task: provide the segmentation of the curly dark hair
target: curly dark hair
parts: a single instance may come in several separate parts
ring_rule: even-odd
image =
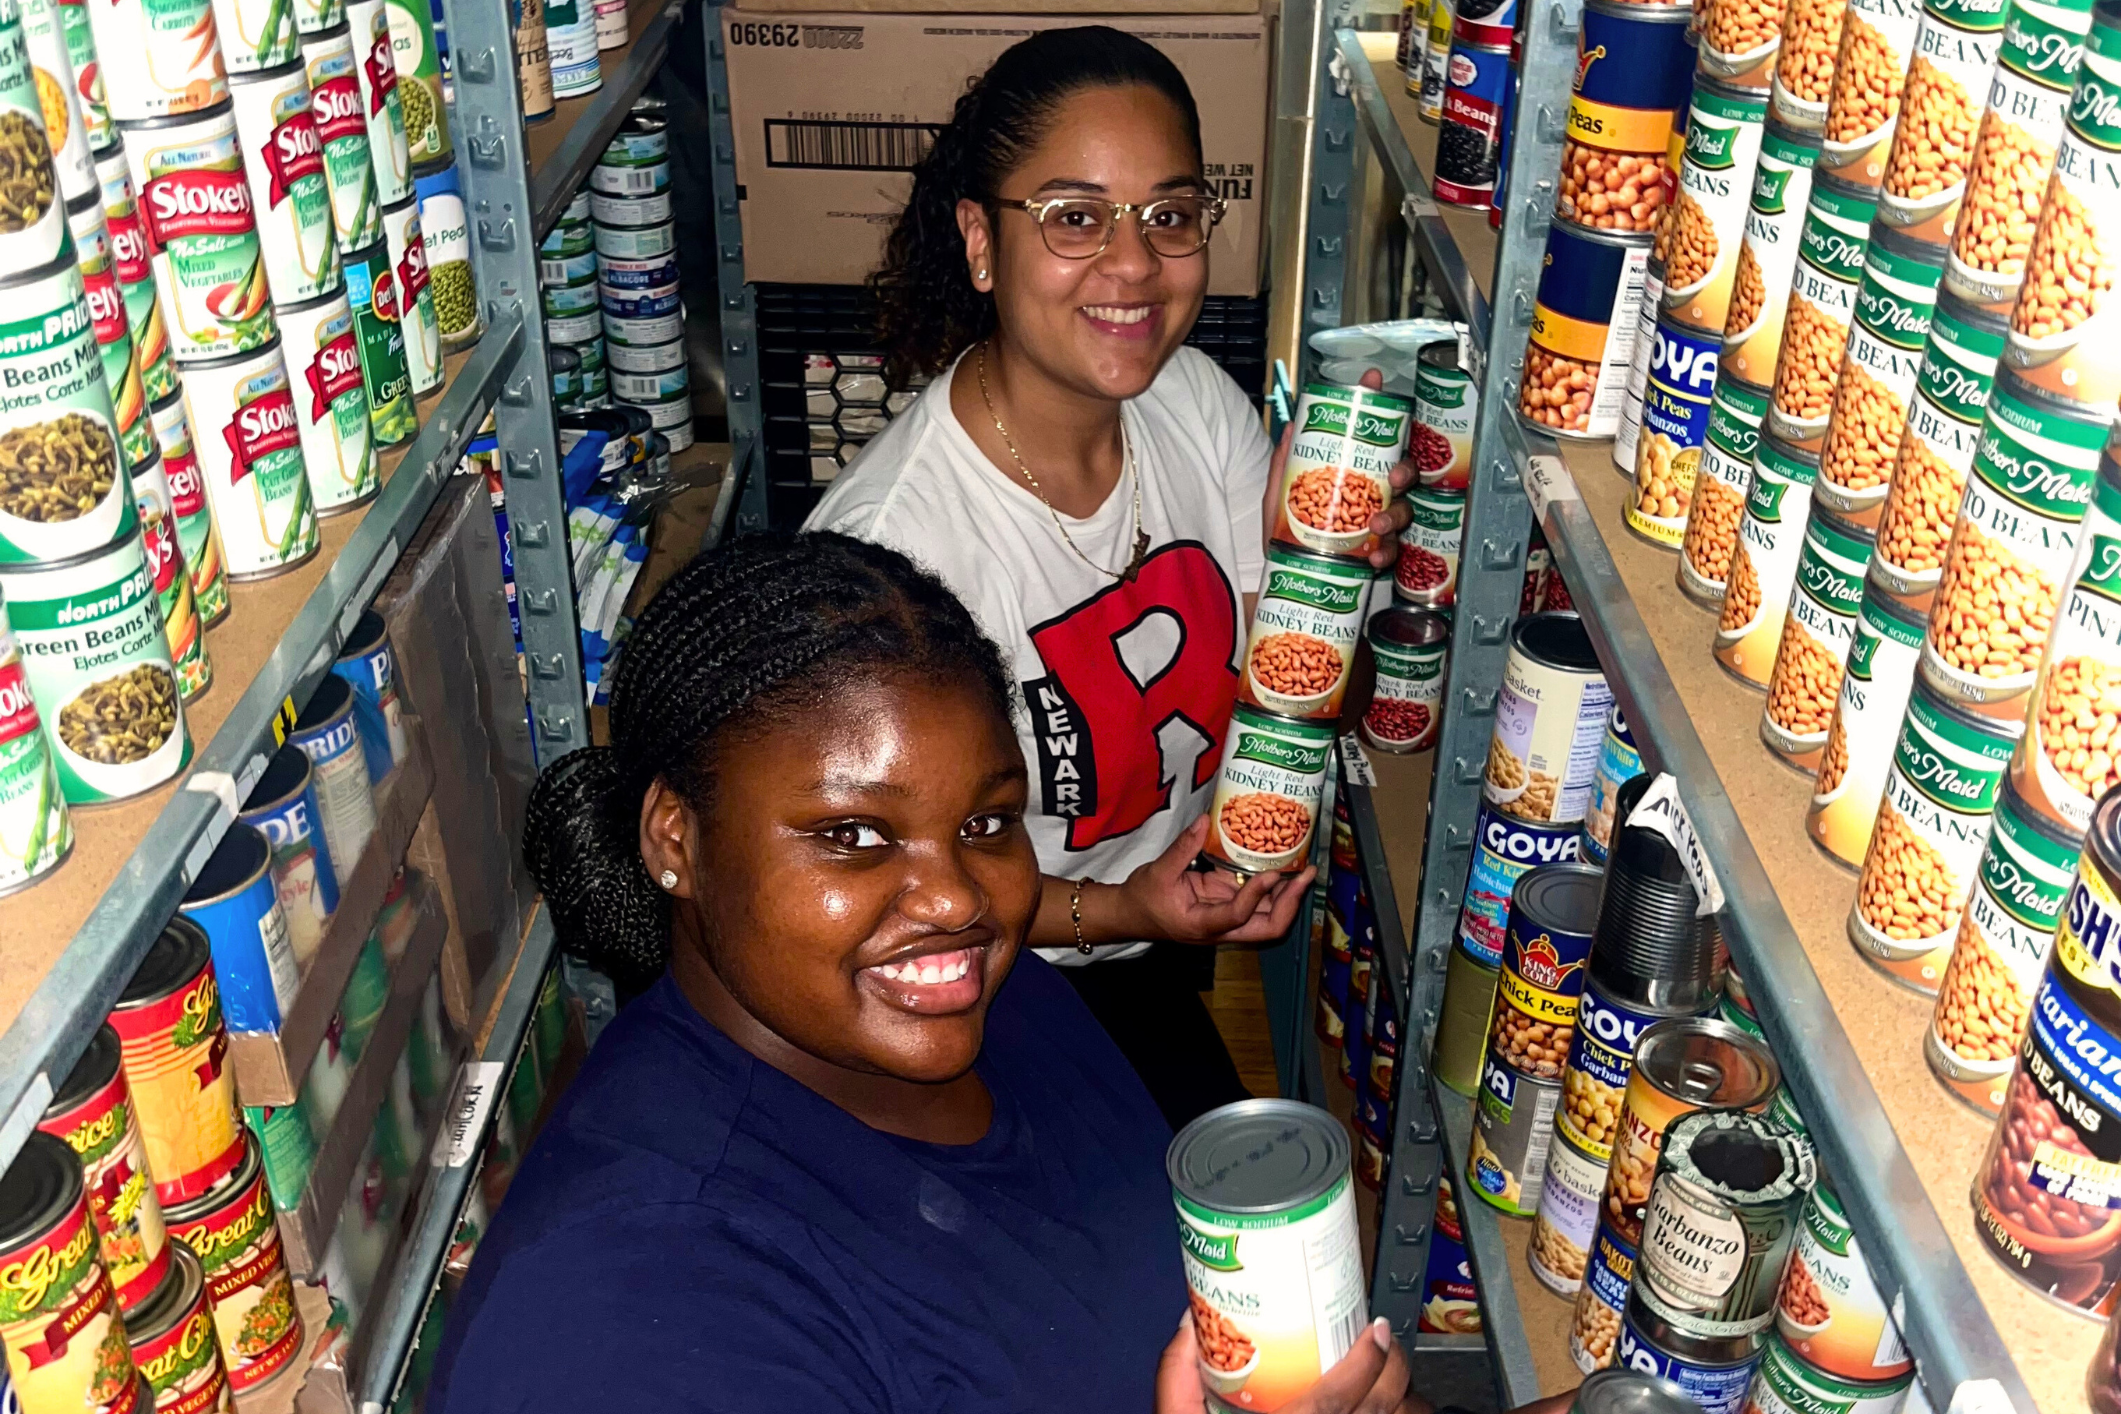
[[[970,85],[914,174],[912,192],[887,241],[883,265],[870,276],[885,353],[884,376],[892,388],[904,388],[914,374],[934,375],[995,327],[993,297],[975,288],[965,267],[963,238],[957,224],[957,203],[968,198],[986,204],[992,221],[998,189],[1042,138],[1061,101],[1087,88],[1145,85],[1165,94],[1178,109],[1198,163],[1201,153],[1199,112],[1185,79],[1171,60],[1148,42],[1110,27],[1099,25],[1044,30],[1010,47]]]
[[[893,550],[828,532],[747,536],[698,556],[658,592],[641,615],[616,664],[610,702],[610,745],[573,751],[543,770],[528,802],[525,859],[551,910],[562,948],[610,974],[624,995],[636,993],[660,977],[669,957],[669,898],[651,879],[639,850],[639,812],[649,784],[660,777],[702,816],[710,810],[723,748],[771,725],[798,720],[850,684],[916,679],[963,684],[984,695],[1006,721],[1013,710],[1011,688],[999,651],[943,582]]]

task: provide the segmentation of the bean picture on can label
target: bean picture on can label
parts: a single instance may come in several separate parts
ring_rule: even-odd
[[[1394,596],[1406,602],[1429,607],[1444,607],[1454,603],[1461,548],[1465,507],[1465,495],[1429,491],[1416,487],[1406,497],[1410,515],[1408,526],[1401,532],[1399,553],[1394,572]]]
[[[1816,1370],[1854,1380],[1887,1380],[1906,1372],[1913,1363],[1872,1277],[1840,1201],[1824,1177],[1816,1185],[1800,1213],[1794,1248],[1778,1301],[1776,1324],[1781,1339]]]
[[[1862,186],[1877,186],[1883,174],[1883,164],[1900,108],[1910,46],[1918,20],[1919,6],[1890,4],[1852,8],[1844,26],[1825,120],[1826,166],[1840,178]]]
[[[1636,1253],[1634,1244],[1615,1232],[1609,1223],[1601,1220],[1593,1237],[1584,1278],[1572,1312],[1569,1348],[1572,1360],[1586,1374],[1611,1365],[1615,1357],[1627,1292],[1634,1276]]]
[[[1788,598],[1801,548],[1803,529],[1809,518],[1816,463],[1770,437],[1761,437],[1730,567],[1713,650],[1717,661],[1740,680],[1765,689],[1779,647]]]
[[[1735,0],[1730,4],[1709,11],[1700,28],[1702,73],[1715,79],[1764,92],[1769,85],[1785,10],[1780,0]]]
[[[1546,1169],[1540,1186],[1539,1206],[1527,1250],[1527,1261],[1535,1277],[1556,1293],[1573,1297],[1583,1283],[1597,1222],[1605,1174],[1605,1161],[1588,1154],[1563,1137],[1548,1149]]]
[[[1378,542],[1369,522],[1392,500],[1389,472],[1406,450],[1412,408],[1405,400],[1362,388],[1349,389],[1320,384],[1307,387],[1299,407],[1273,523],[1273,539],[1313,552],[1354,557],[1366,555]]]
[[[1823,120],[1831,92],[1844,21],[1850,6],[1830,0],[1792,0],[1786,5],[1772,91],[1772,112],[1790,124],[1815,132]]]
[[[1483,797],[1509,814],[1530,822],[1579,823],[1585,812],[1612,692],[1604,676],[1596,671],[1548,662],[1533,652],[1514,649],[1506,661],[1484,776]],[[1520,629],[1540,621],[1538,617],[1519,620]],[[1574,616],[1552,616],[1564,624],[1574,624]]]
[[[1249,634],[1240,701],[1284,717],[1336,719],[1360,634],[1372,577],[1367,568],[1276,548],[1270,551]]]
[[[1332,723],[1303,723],[1269,718],[1241,708],[1227,734],[1221,771],[1211,806],[1212,825],[1204,850],[1211,858],[1248,873],[1300,867],[1316,818],[1335,737]]]
[[[1926,393],[1918,392],[1910,407],[1879,528],[1875,559],[1886,582],[1894,592],[1915,597],[1925,610],[1941,575],[1979,438],[1978,426],[1960,422],[1941,412]]]
[[[1815,507],[1804,536],[1775,665],[1771,673],[1761,731],[1768,747],[1800,770],[1816,770],[1826,743],[1865,590],[1864,575],[1871,551],[1871,538],[1857,527]]]
[[[1615,429],[1637,345],[1638,318],[1655,319],[1655,304],[1645,305],[1648,252],[1639,244],[1588,235],[1561,223],[1549,229],[1525,356],[1518,408],[1521,417],[1559,437],[1609,436]]]
[[[1786,441],[1815,452],[1823,440],[1852,321],[1856,281],[1829,274],[1801,258],[1794,270],[1771,405],[1771,425]]]
[[[1892,210],[1902,226],[1922,225],[1931,239],[1948,242],[1986,96],[1998,40],[1988,35],[1976,40],[1928,15],[1916,40],[1916,53],[1908,69],[1900,124],[1882,180],[1882,208]]]
[[[12,291],[17,317],[0,322],[0,561],[0,563],[51,560],[93,551],[131,531],[136,512],[116,436],[116,419],[103,378],[102,360],[82,279],[77,268],[66,264]]]
[[[1500,967],[1513,886],[1526,872],[1542,865],[1572,861],[1580,858],[1581,830],[1573,823],[1561,826],[1535,824],[1513,818],[1484,800],[1475,821],[1475,849],[1456,929],[1456,951],[1488,970]],[[1488,1003],[1483,1000],[1477,1030],[1484,1037]]]
[[[1669,315],[1659,321],[1650,379],[1644,401],[1634,492],[1624,507],[1624,523],[1637,534],[1665,548],[1678,548],[1682,539],[1708,425],[1711,395],[1716,384],[1720,339],[1676,324]]]
[[[1720,609],[1743,515],[1767,400],[1766,395],[1746,387],[1730,374],[1727,358],[1722,365],[1709,410],[1707,433],[1682,540],[1678,584],[1694,603]]]
[[[1867,583],[1837,694],[1835,709],[1807,817],[1808,833],[1828,854],[1853,869],[1860,868],[1868,850],[1892,754],[1918,669],[1925,617],[1896,600],[1875,573]]]
[[[1693,97],[1665,267],[1663,311],[1693,329],[1720,335],[1726,325],[1734,275],[1758,159],[1764,142],[1765,92],[1731,90],[1709,83],[1698,83]]]
[[[2011,773],[2017,789],[2047,814],[2080,831],[2087,827],[2096,800],[2121,778],[2121,642],[2121,487],[2110,459],[2103,458],[2092,507],[2086,518],[2063,597],[2040,665],[2025,736]]]
[[[1755,170],[1724,327],[1723,365],[1733,377],[1761,390],[1771,386],[1782,337],[1791,276],[1798,257],[1799,234],[1809,201],[1819,146],[1816,138],[1790,133],[1771,120],[1764,133],[1762,148]]]

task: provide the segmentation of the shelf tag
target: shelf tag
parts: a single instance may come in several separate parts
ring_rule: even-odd
[[[438,1135],[432,1161],[434,1168],[455,1168],[470,1162],[478,1152],[488,1116],[503,1084],[504,1066],[500,1061],[466,1061],[460,1068],[450,1111]]]
[[[1697,894],[1696,916],[1708,916],[1720,911],[1724,904],[1724,896],[1712,866],[1707,859],[1677,790],[1676,779],[1669,773],[1660,773],[1625,822],[1626,827],[1650,829],[1664,837],[1676,850]]]
[[[1975,1379],[1962,1382],[1954,1389],[1947,1414],[2015,1414],[2014,1408],[2000,1381],[1995,1379]]]
[[[1373,766],[1355,733],[1346,733],[1340,739],[1340,750],[1342,765],[1350,783],[1373,789],[1377,782]]]
[[[1556,503],[1581,499],[1572,477],[1559,458],[1535,455],[1528,458],[1524,486],[1531,503],[1535,520],[1543,523],[1549,506]]]

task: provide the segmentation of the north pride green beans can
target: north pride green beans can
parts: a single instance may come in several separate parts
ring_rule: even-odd
[[[50,874],[69,856],[74,834],[48,742],[7,617],[4,604],[0,604],[0,896],[20,890]]]

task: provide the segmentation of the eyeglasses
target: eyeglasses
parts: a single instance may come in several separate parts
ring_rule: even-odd
[[[1058,257],[1071,260],[1091,259],[1108,249],[1120,215],[1134,213],[1145,242],[1154,253],[1167,258],[1187,258],[1203,249],[1227,208],[1220,197],[1186,195],[1139,204],[1084,197],[1019,201],[995,200],[999,209],[1021,209],[1037,222],[1047,249]]]

